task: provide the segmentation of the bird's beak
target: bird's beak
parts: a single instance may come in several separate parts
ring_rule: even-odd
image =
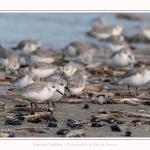
[[[64,95],[57,89],[56,91],[62,95]]]
[[[67,89],[69,91],[71,90],[67,87],[64,88]]]
[[[61,77],[64,75],[64,71],[60,76]]]

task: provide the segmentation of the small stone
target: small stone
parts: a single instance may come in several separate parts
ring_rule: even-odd
[[[121,132],[121,131],[120,127],[116,124],[111,124],[110,127],[112,131],[114,131]]]
[[[83,109],[85,109],[89,108],[89,104],[86,103],[83,107]]]
[[[130,131],[126,131],[125,134],[127,136],[131,136],[132,132]]]

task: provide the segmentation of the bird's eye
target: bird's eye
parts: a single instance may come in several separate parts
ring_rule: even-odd
[[[52,87],[55,88],[55,86]]]
[[[63,85],[62,83],[61,85]]]

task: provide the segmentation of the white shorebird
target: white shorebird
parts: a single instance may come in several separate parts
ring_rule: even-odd
[[[29,66],[29,70],[33,72],[39,76],[41,78],[45,79],[53,75],[54,73],[58,68],[59,67],[52,64],[50,64],[43,62],[33,62],[35,63],[31,63]]]
[[[94,29],[86,34],[89,36],[90,36],[94,37],[99,40],[107,39],[108,38],[112,36],[120,36],[122,33],[124,29],[124,27],[122,25],[118,24],[115,25],[107,26],[100,28],[98,28]]]
[[[51,97],[55,91],[59,92],[61,95],[61,92],[57,89],[57,85],[53,82],[46,82],[48,83],[44,82],[40,81],[41,82],[37,82],[29,84],[22,88],[14,90],[14,92],[19,93],[23,99],[27,100],[31,102],[31,109],[32,111],[32,106],[34,103],[35,107],[37,107],[37,103],[44,101],[45,101],[51,98]]]
[[[6,70],[17,70],[19,68],[19,64],[18,59],[14,52],[10,50],[6,50],[5,48],[0,45],[0,63],[5,69]]]
[[[27,85],[35,82],[39,82],[40,81],[40,77],[32,72],[30,71],[25,71],[27,72],[23,72],[12,82],[16,89],[17,88],[21,88]]]
[[[57,55],[56,53],[51,50],[47,50],[39,49],[37,50],[33,51],[35,52],[30,53],[29,57],[28,58],[28,62],[32,63],[33,62],[42,62],[49,63],[49,64],[54,62]]]
[[[112,54],[110,57],[109,59],[108,57],[108,64],[112,67],[116,68],[129,67],[135,63],[135,58],[133,54],[130,49],[125,48],[123,49],[122,49],[113,53]]]
[[[115,36],[111,37],[105,40],[106,42],[106,47],[107,45],[109,49],[113,52],[118,51],[124,48],[129,48],[129,45],[124,41],[124,37],[122,36],[113,37]]]
[[[103,27],[103,26],[105,22],[105,18],[103,17],[98,17],[100,18],[96,18],[92,20],[92,24],[93,28],[99,28]]]
[[[83,51],[79,51],[81,52],[77,54],[76,58],[76,62],[82,64],[83,65],[87,65],[92,64],[93,58],[93,57],[92,53],[88,50],[84,51],[86,50],[81,50]]]
[[[39,40],[33,40],[35,41],[29,40],[24,40],[20,42],[19,43],[16,47],[12,47],[12,49],[16,51],[16,53],[20,56],[27,56],[32,52],[36,50],[41,47],[41,41]]]
[[[49,102],[51,102],[54,106],[54,102],[55,102],[61,99],[63,96],[65,92],[65,88],[67,84],[67,82],[65,80],[61,79],[57,81],[56,84],[58,89],[61,93],[61,94],[57,91],[54,92],[50,99],[46,100],[47,103],[50,109]]]
[[[150,39],[150,26],[138,26],[137,28],[141,31],[143,35],[149,39]]]
[[[76,42],[72,42],[69,44],[64,48],[63,47],[63,52],[66,57],[69,56],[70,57],[74,57],[80,53],[82,51],[90,51],[88,52],[92,53],[97,50],[97,48],[88,44],[83,42],[75,41]]]
[[[83,92],[85,85],[85,81],[82,75],[78,71],[74,71],[76,72],[72,75],[68,77],[67,78],[66,80],[67,84],[66,89],[70,91],[71,95],[74,97],[77,95],[81,94]],[[73,100],[74,102],[74,99]]]
[[[136,95],[138,95],[137,88],[146,84],[150,79],[150,67],[146,67],[144,68],[135,68],[128,71],[122,76],[123,82],[125,84],[128,86],[129,94],[131,94],[130,89],[130,87],[135,87],[136,89]]]
[[[91,76],[91,74],[85,70],[84,66],[80,65],[82,64],[73,63],[72,64],[68,64],[63,67],[62,72],[63,73],[67,76],[69,77],[70,76],[74,74],[75,72],[76,71],[77,71],[82,75],[85,80],[90,76]]]

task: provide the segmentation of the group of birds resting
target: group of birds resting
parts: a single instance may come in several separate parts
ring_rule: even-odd
[[[54,102],[61,99],[64,95],[66,90],[71,96],[75,96],[81,94],[84,90],[86,80],[92,76],[85,68],[85,66],[90,65],[94,63],[93,59],[94,55],[97,55],[100,50],[96,47],[84,42],[78,41],[72,42],[61,49],[61,53],[57,53],[57,52],[51,49],[46,50],[41,48],[41,44],[40,40],[25,40],[20,42],[17,46],[12,48],[9,50],[0,45],[0,63],[3,68],[5,68],[6,72],[9,70],[17,71],[18,75],[16,79],[12,83],[14,87],[12,91],[20,94],[22,98],[31,101],[31,110],[33,106],[33,103],[36,108],[38,103],[42,101],[46,101],[50,109],[49,102],[55,103]],[[122,33],[124,29],[123,25],[118,24],[109,26],[104,26],[104,18],[100,18],[93,20],[92,24],[94,29],[86,34],[98,40],[106,41],[108,48],[112,53],[110,57],[105,59],[107,60],[103,63],[114,69],[117,68],[129,67],[127,71],[122,77],[123,83],[127,85],[129,89],[129,93],[131,94],[130,90],[130,86],[136,88],[136,94],[138,94],[137,87],[141,86],[147,83],[150,79],[150,67],[145,66],[145,67],[137,68],[133,67],[136,62],[134,55],[129,46],[124,39]],[[57,58],[62,58],[65,60],[72,58],[70,62],[67,64],[60,66],[55,65],[54,63]],[[55,82],[50,80],[49,77],[53,77],[55,74],[59,74],[60,78]],[[150,31],[146,29],[142,33],[147,35]],[[22,70],[22,66],[26,66]]]

